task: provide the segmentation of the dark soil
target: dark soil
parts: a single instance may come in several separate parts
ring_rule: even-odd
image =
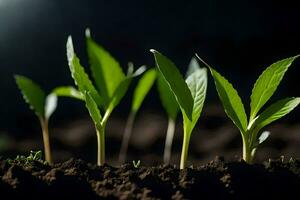
[[[52,165],[47,165],[37,162],[22,163],[15,161],[11,161],[0,159],[0,199],[82,199],[86,200],[91,199],[264,199],[298,199],[300,194],[300,160],[292,160],[285,162],[281,160],[273,160],[260,164],[249,165],[242,161],[226,162],[223,159],[217,158],[206,165],[190,167],[184,170],[180,170],[174,166],[140,167],[136,168],[131,164],[127,164],[117,168],[107,165],[100,167],[85,162],[79,159],[71,159],[65,162]]]

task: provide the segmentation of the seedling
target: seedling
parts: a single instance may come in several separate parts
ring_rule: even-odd
[[[129,116],[127,120],[125,130],[123,136],[121,147],[119,155],[119,161],[120,163],[124,163],[126,159],[127,152],[130,138],[132,133],[133,124],[135,120],[136,114],[140,108],[146,96],[150,90],[155,81],[156,77],[156,70],[154,69],[150,69],[142,76],[137,85],[134,92],[133,99]]]
[[[47,164],[47,161],[42,160],[42,151],[38,150],[40,151],[33,151],[31,150],[29,155],[27,157],[22,155],[16,155],[18,156],[14,159],[8,159],[8,163],[11,164],[16,163],[24,165],[34,164],[34,162],[39,162],[43,164]]]
[[[113,111],[125,94],[133,77],[137,76],[144,72],[145,68],[144,65],[134,72],[133,69],[128,69],[129,73],[125,76],[119,64],[104,48],[99,45],[91,38],[89,30],[87,30],[86,33],[87,48],[91,71],[92,71],[92,75],[95,81],[96,87],[93,84],[86,73],[74,51],[73,44],[71,36],[68,37],[67,44],[67,55],[70,71],[73,79],[78,89],[76,89],[71,86],[65,86],[57,88],[54,91],[56,95],[71,97],[84,101],[86,106],[93,121],[96,128],[98,149],[97,154],[97,163],[99,166],[105,164],[105,130],[108,119]]]
[[[165,164],[170,164],[172,146],[174,134],[175,132],[175,126],[176,118],[178,114],[179,110],[179,107],[175,97],[168,84],[161,73],[159,73],[158,76],[157,83],[157,87],[159,94],[160,99],[163,106],[168,116],[168,124],[166,137],[165,144],[163,159]],[[189,65],[186,75],[186,78],[196,70],[200,68],[196,59],[197,58],[192,58]]]
[[[139,168],[141,162],[140,161],[139,159],[137,162],[134,160],[132,161],[134,168]]]
[[[204,64],[209,67],[215,83],[218,94],[227,115],[237,127],[242,135],[243,147],[243,159],[248,163],[252,163],[254,159],[256,151],[259,145],[267,139],[270,133],[268,132],[261,132],[262,128],[292,111],[300,102],[300,97],[295,97],[287,98],[280,100],[266,108],[264,111],[260,111],[260,110],[270,98],[276,90],[288,68],[298,56],[296,56],[281,60],[269,66],[259,77],[254,85],[250,99],[251,100],[250,107],[250,116],[248,121],[244,107],[240,97],[237,92],[227,80],[215,70],[199,58]]]
[[[204,102],[206,94],[207,82],[207,72],[205,68],[196,68],[187,78],[185,82],[183,78],[174,63],[169,59],[157,51],[152,49],[151,51],[154,55],[156,65],[159,70],[170,88],[174,94],[183,116],[183,128],[184,134],[180,165],[180,169],[185,168],[187,159],[189,143],[192,131],[196,124],[200,116]]]
[[[50,143],[49,139],[49,135],[48,124],[50,116],[52,115],[56,108],[57,104],[57,97],[55,94],[51,93],[47,96],[40,86],[28,78],[19,75],[15,75],[15,79],[18,86],[21,91],[22,94],[24,99],[29,105],[31,109],[35,111],[35,113],[38,117],[41,125],[43,136],[45,156],[45,158],[48,163],[52,163]]]

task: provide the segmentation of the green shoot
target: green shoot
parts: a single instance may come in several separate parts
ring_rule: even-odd
[[[157,82],[157,86],[161,102],[168,115],[168,124],[166,138],[165,143],[164,154],[163,159],[165,164],[170,164],[172,146],[174,134],[175,132],[175,125],[176,119],[179,109],[179,107],[174,95],[161,73],[160,72],[158,78]],[[198,61],[194,58],[192,58],[189,65],[186,75],[186,77],[187,77],[192,74],[195,70],[199,69]]]
[[[39,162],[43,164],[47,164],[49,162],[42,160],[42,151],[38,150],[40,151],[33,151],[31,150],[29,155],[27,157],[22,155],[16,155],[18,156],[14,159],[8,159],[8,163],[10,164],[17,163],[15,164],[28,165],[36,163],[34,162]]]
[[[254,85],[251,96],[250,111],[249,122],[242,102],[237,92],[229,82],[215,70],[199,58],[202,62],[208,66],[214,79],[216,88],[220,99],[223,105],[225,111],[228,116],[238,128],[242,136],[243,146],[243,159],[248,163],[252,163],[255,157],[256,151],[259,145],[267,139],[270,133],[268,132],[261,132],[261,129],[272,122],[284,116],[294,109],[300,102],[300,98],[291,97],[280,100],[268,107],[263,111],[260,112],[260,110],[273,94],[276,90],[288,68],[298,56],[296,56],[278,61],[267,68],[259,77]]]
[[[185,82],[184,80],[174,63],[169,59],[157,51],[155,50],[150,50],[154,55],[156,65],[159,70],[167,83],[174,94],[183,116],[184,128],[184,134],[180,165],[180,169],[185,169],[188,154],[188,150],[191,134],[200,116],[204,102],[206,94],[207,82],[207,73],[205,68],[200,68],[196,69],[193,73],[189,75]]]
[[[137,162],[134,160],[132,161],[134,168],[139,168],[141,162],[140,161],[139,159]]]
[[[126,159],[127,152],[130,138],[132,133],[133,124],[135,120],[136,114],[140,108],[143,101],[150,90],[155,81],[156,77],[156,70],[154,69],[150,69],[142,76],[137,85],[134,92],[132,104],[130,113],[128,118],[126,124],[124,132],[120,151],[119,156],[119,161],[120,163],[124,163]]]
[[[172,146],[175,129],[176,118],[179,110],[179,107],[174,95],[161,73],[160,72],[158,78],[157,82],[157,86],[161,102],[168,115],[168,124],[166,137],[165,144],[163,159],[165,164],[170,164]],[[190,75],[195,71],[200,68],[196,58],[192,58],[189,65],[186,75],[187,78]]]
[[[84,101],[84,95],[82,93],[72,86],[61,86],[57,87],[51,92],[58,96],[68,97],[73,98]]]
[[[73,44],[71,36],[69,36],[67,43],[67,57],[71,75],[77,87],[77,90],[71,86],[65,86],[56,88],[54,91],[55,95],[70,97],[84,101],[87,109],[94,123],[96,131],[98,148],[97,153],[97,163],[99,166],[105,164],[105,130],[107,122],[112,112],[126,93],[133,77],[137,76],[144,72],[145,67],[141,67],[135,72],[131,71],[127,76],[125,76],[118,62],[102,47],[94,42],[90,35],[89,30],[86,31],[87,48],[91,70],[96,84],[96,88],[86,73],[74,51]]]
[[[34,110],[39,119],[42,128],[44,147],[45,154],[45,158],[48,163],[52,163],[51,152],[49,137],[48,122],[51,115],[52,115],[56,108],[57,104],[57,97],[56,95],[52,93],[47,96],[46,95],[44,91],[40,88],[40,86],[28,78],[19,75],[15,75],[15,79],[18,86],[21,91],[22,94],[24,99],[29,105],[32,110]]]

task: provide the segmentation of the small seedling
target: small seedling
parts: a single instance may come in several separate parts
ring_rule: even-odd
[[[16,155],[18,156],[14,159],[8,159],[8,163],[11,164],[15,163],[25,165],[33,164],[35,162],[39,162],[43,164],[47,164],[48,162],[43,160],[42,157],[42,151],[38,150],[40,151],[33,151],[31,150],[29,155],[27,157],[22,155]]]
[[[139,81],[135,89],[130,113],[126,123],[125,130],[123,136],[121,147],[119,155],[119,161],[120,163],[124,163],[126,159],[127,152],[130,138],[132,133],[133,124],[135,120],[136,114],[140,108],[146,96],[150,90],[156,79],[156,71],[155,69],[151,69],[144,73],[144,74]]]
[[[140,161],[139,159],[137,162],[134,160],[132,161],[134,168],[139,168],[141,162]]]
[[[18,86],[21,91],[22,94],[24,99],[29,105],[32,110],[34,110],[39,119],[42,128],[43,138],[44,144],[45,158],[48,163],[52,163],[51,152],[49,137],[48,122],[51,115],[52,115],[56,108],[57,104],[57,97],[55,94],[51,93],[47,96],[46,96],[44,91],[42,90],[40,86],[28,78],[19,75],[15,75],[15,79]]]
[[[243,143],[243,159],[248,163],[252,163],[258,146],[266,140],[270,133],[268,132],[261,132],[262,128],[274,121],[284,116],[294,109],[300,102],[300,97],[295,97],[287,98],[280,100],[266,108],[265,110],[260,112],[260,110],[275,92],[285,73],[293,61],[299,56],[296,56],[278,61],[267,68],[259,77],[254,85],[250,99],[251,100],[250,107],[250,116],[248,121],[244,107],[240,97],[237,92],[227,80],[215,70],[199,58],[202,62],[208,66],[214,79],[215,85],[220,99],[223,105],[225,111],[228,116],[238,128],[241,134]]]
[[[89,30],[87,30],[86,33],[87,49],[92,75],[95,81],[96,87],[93,84],[86,73],[75,53],[71,36],[68,37],[67,45],[67,55],[70,72],[73,79],[78,89],[76,89],[71,86],[67,86],[59,87],[54,90],[54,93],[59,96],[63,96],[75,98],[84,101],[86,106],[93,121],[96,128],[98,149],[97,154],[97,163],[99,166],[105,164],[105,130],[108,119],[113,111],[125,94],[131,82],[132,78],[139,75],[145,71],[144,65],[134,72],[133,69],[129,69],[127,75],[124,74],[119,64],[104,48],[99,45],[91,38]],[[104,115],[100,114],[103,110]]]
[[[155,50],[150,50],[154,55],[156,65],[159,70],[170,88],[174,94],[183,116],[183,121],[184,123],[183,128],[184,134],[180,165],[180,169],[185,168],[187,159],[189,145],[191,134],[200,116],[204,102],[206,94],[207,82],[207,72],[205,68],[200,68],[194,69],[184,82],[184,80],[174,63],[169,59],[157,51]]]

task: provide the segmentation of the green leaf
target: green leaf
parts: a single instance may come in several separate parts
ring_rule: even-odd
[[[274,121],[284,116],[293,110],[300,102],[300,97],[294,98],[296,97],[292,97],[290,98],[286,98],[278,101],[267,108],[258,116],[254,123],[254,127],[255,127],[258,129],[260,129]]]
[[[273,64],[266,69],[259,77],[254,85],[251,96],[251,102],[250,106],[251,108],[250,115],[250,119],[254,119],[256,115],[263,106],[266,103],[276,90],[282,79],[285,73],[288,69],[289,67],[292,63],[298,56],[294,56],[286,59],[281,60]]]
[[[58,96],[64,97],[68,97],[75,98],[81,100],[83,100],[84,102],[85,98],[84,95],[79,91],[75,88],[71,86],[60,86],[56,88],[51,92]]]
[[[110,100],[114,94],[115,90],[117,89],[119,85],[125,78],[125,76],[118,62],[102,47],[93,40],[90,36],[90,34],[86,34],[87,50],[91,69],[93,77],[95,81],[97,87],[100,91],[101,96],[103,97],[106,105],[108,105]]]
[[[137,71],[132,74],[127,76],[119,85],[114,94],[106,110],[106,112],[104,116],[104,121],[106,121],[108,117],[115,107],[119,104],[121,100],[124,96],[126,93],[133,78],[137,76],[142,73],[145,69],[145,66],[141,66]]]
[[[108,107],[111,111],[117,106],[122,98],[123,98],[127,91],[131,82],[133,77],[131,75],[130,77],[126,77],[119,85],[114,94]]]
[[[188,77],[192,74],[197,70],[200,69],[199,63],[198,62],[196,58],[194,57],[193,57],[190,62],[188,68],[188,69],[186,73],[186,77]]]
[[[237,92],[233,87],[231,83],[230,83],[222,76],[216,71],[212,68],[210,66],[210,70],[214,80],[219,97],[220,98],[226,113],[228,116],[239,129],[242,133],[245,133],[247,129],[247,118],[243,104]]]
[[[41,118],[44,118],[45,110],[44,111],[45,99],[45,92],[41,89],[39,85],[34,82],[30,79],[24,76],[19,75],[15,75],[15,79],[18,86],[21,91],[22,94],[25,101],[29,104],[31,109],[35,111],[36,115]]]
[[[175,120],[179,110],[179,107],[173,92],[172,91],[161,73],[160,72],[158,73],[157,84],[158,90],[160,98],[160,100],[169,117],[170,117],[174,120]]]
[[[57,96],[55,94],[51,93],[46,97],[45,110],[45,118],[48,120],[55,110],[56,110],[57,106]]]
[[[67,54],[68,62],[72,77],[80,92],[85,93],[83,92],[88,91],[92,94],[91,95],[96,102],[98,106],[104,106],[104,102],[93,85],[88,76],[85,72],[84,68],[81,65],[79,60],[74,51],[73,44],[71,36],[69,36],[67,42]]]
[[[157,51],[152,49],[153,50],[149,50],[154,54],[156,65],[168,84],[174,94],[177,101],[181,109],[187,116],[190,120],[192,119],[193,103],[193,98],[190,91],[188,87],[174,63],[169,59]]]
[[[156,70],[154,69],[150,69],[142,76],[138,83],[137,87],[136,87],[134,92],[133,99],[132,108],[131,108],[133,112],[137,112],[139,109],[144,99],[150,90],[156,78]]]
[[[92,96],[90,92],[86,91],[85,90],[84,96],[85,94],[85,100],[86,106],[93,121],[97,128],[98,128],[102,125],[100,125],[102,120],[102,117],[99,109],[98,106]]]
[[[206,95],[207,83],[207,72],[206,68],[202,68],[195,71],[186,79],[186,82],[191,92],[193,99],[193,105],[192,120],[189,120],[185,114],[184,117],[184,122],[185,130],[186,128],[188,134],[192,134],[191,133],[199,118],[201,113]]]

